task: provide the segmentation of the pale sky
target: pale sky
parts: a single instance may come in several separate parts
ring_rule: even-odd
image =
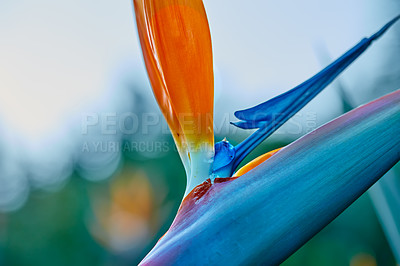
[[[53,1],[49,0],[27,1],[3,1],[0,10],[0,116],[6,124],[22,134],[34,138],[46,135],[48,131],[65,125],[65,120],[91,105],[99,103],[107,105],[112,103],[113,99],[101,100],[104,96],[115,94],[116,77],[140,79],[141,83],[146,82],[130,1]],[[393,8],[394,1],[383,0],[325,1],[310,0],[302,1],[269,1],[261,0],[244,2],[235,0],[204,0],[212,32],[215,62],[218,77],[216,109],[222,112],[229,112],[256,104],[295,86],[321,69],[316,53],[316,46],[323,45],[334,59],[365,36],[371,34],[400,11]],[[351,85],[357,81],[348,76],[369,74],[376,64],[390,37],[391,31],[359,61],[370,62],[374,60],[374,64],[354,64],[342,78]],[[318,104],[333,111],[336,101],[335,94],[332,90],[323,94]],[[323,112],[316,103],[312,103],[318,112]],[[231,105],[219,104],[225,101],[230,101]]]

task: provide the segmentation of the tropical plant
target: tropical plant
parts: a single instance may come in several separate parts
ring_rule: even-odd
[[[343,211],[393,166],[400,160],[400,90],[354,110],[313,131],[287,146],[264,154],[238,170],[239,164],[252,150],[316,96],[400,18],[396,17],[370,38],[365,38],[342,56],[313,77],[289,91],[264,103],[235,113],[239,121],[232,124],[243,129],[257,129],[252,135],[235,147],[225,140],[214,144],[213,125],[213,67],[211,38],[205,10],[201,0],[134,0],[136,20],[145,63],[155,96],[171,130],[187,175],[187,185],[184,199],[171,227],[141,263],[145,265],[172,264],[216,264],[223,263],[229,265],[254,263],[277,264],[283,261]]]

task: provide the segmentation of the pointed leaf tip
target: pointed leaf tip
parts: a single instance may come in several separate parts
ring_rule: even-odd
[[[243,129],[251,129],[260,128],[255,132],[236,147],[236,152],[237,156],[229,167],[231,174],[245,157],[264,140],[274,132],[307,104],[325,88],[369,47],[372,42],[382,36],[394,23],[400,19],[400,14],[389,22],[369,38],[365,38],[339,58],[314,76],[291,90],[263,103],[245,110],[236,111],[234,114],[240,120],[231,124]]]
[[[372,40],[375,40],[381,37],[390,27],[400,19],[400,15],[399,15],[393,19],[389,22],[377,32],[369,38]]]

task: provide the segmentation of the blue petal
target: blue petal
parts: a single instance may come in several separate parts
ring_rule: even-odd
[[[213,166],[214,164],[214,170],[217,165],[221,165],[224,166],[229,164],[234,160],[235,156],[235,147],[227,141],[225,140],[222,141],[215,144],[215,152],[214,161]]]
[[[303,107],[329,84],[344,70],[368,48],[372,42],[382,36],[384,32],[400,18],[400,15],[387,24],[370,38],[365,38],[339,58],[313,77],[289,91],[261,104],[248,109],[234,112],[236,117],[247,122],[257,122],[262,121],[267,122],[278,123],[284,120],[287,120]],[[279,115],[279,119],[274,119],[276,114],[285,114],[283,115]]]
[[[235,116],[242,121],[231,123],[243,129],[252,129],[257,128],[259,129],[235,148],[236,157],[227,165],[221,165],[217,164],[213,167],[214,173],[218,176],[231,176],[243,159],[264,140],[274,132],[301,109],[325,88],[341,73],[369,47],[372,42],[382,36],[400,17],[398,15],[377,32],[369,38],[365,38],[339,58],[317,74],[308,80],[287,92],[276,97],[270,100],[248,109],[235,112]]]

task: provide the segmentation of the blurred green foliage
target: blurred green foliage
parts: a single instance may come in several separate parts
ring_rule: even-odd
[[[25,205],[16,212],[0,214],[0,265],[133,265],[139,262],[169,227],[178,208],[185,186],[185,174],[177,153],[172,149],[165,154],[151,159],[145,158],[139,153],[124,154],[122,166],[111,179],[98,182],[88,181],[74,174],[59,192],[34,191]],[[395,262],[379,224],[368,196],[364,195],[353,205],[284,263],[283,266],[306,265],[384,265],[393,266]],[[105,206],[116,199],[115,194],[127,195],[128,207],[124,206],[126,212],[132,212],[129,208],[130,193],[136,193],[130,190],[124,191],[129,185],[115,185],[122,180],[128,181],[134,178],[137,169],[145,173],[149,186],[150,203],[140,202],[131,202],[138,205],[134,212],[143,214],[142,205],[152,206],[151,215],[144,217],[149,227],[148,238],[137,243],[131,238],[132,247],[122,251],[113,249],[113,240],[101,239],[97,236],[107,233],[94,230],[93,224],[99,223],[95,219],[104,219],[95,213],[105,213],[105,218],[111,209]],[[287,144],[287,141],[268,141],[254,152],[253,157],[270,150]],[[108,235],[115,233],[113,225],[106,221],[103,230],[109,230]],[[106,204],[98,211],[95,203],[99,199]],[[136,230],[128,224],[126,230]]]

